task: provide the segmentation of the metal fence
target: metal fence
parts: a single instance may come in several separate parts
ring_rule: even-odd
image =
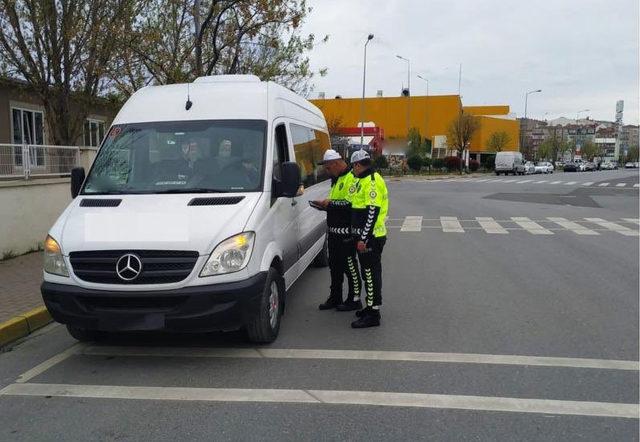
[[[0,178],[21,178],[28,179],[32,177],[52,177],[69,176],[72,168],[80,166],[80,151],[79,147],[73,146],[60,146],[42,145],[0,144]]]

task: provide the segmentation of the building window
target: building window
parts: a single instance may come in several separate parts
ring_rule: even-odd
[[[99,147],[104,137],[105,133],[105,122],[103,121],[91,119],[87,119],[84,124],[84,145],[88,147]]]
[[[295,157],[301,171],[301,181],[305,188],[321,182],[329,178],[323,166],[317,164],[322,160],[325,151],[330,148],[330,143],[328,135],[324,132],[295,124],[290,124],[292,139],[294,145]]]
[[[23,145],[44,145],[44,125],[43,112],[19,108],[11,108],[12,126],[12,143]],[[44,152],[42,148],[35,148],[31,150],[30,160],[31,166],[44,166]],[[14,146],[14,161],[17,166],[22,166],[22,151],[21,147]]]

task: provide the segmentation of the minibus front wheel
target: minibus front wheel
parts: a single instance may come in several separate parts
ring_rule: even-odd
[[[256,343],[271,343],[277,338],[279,330],[284,304],[284,290],[285,290],[283,278],[275,268],[271,267],[267,273],[267,275],[264,288],[259,300],[259,309],[254,319],[247,325],[246,330],[249,341]]]

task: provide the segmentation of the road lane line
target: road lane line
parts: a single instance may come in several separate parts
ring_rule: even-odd
[[[480,225],[486,233],[495,234],[506,234],[510,233],[506,230],[491,217],[476,217],[476,219]]]
[[[554,233],[526,217],[512,217],[511,219],[517,224],[530,233],[536,235],[553,235]]]
[[[639,232],[631,229],[625,226],[618,224],[599,218],[585,218],[585,220],[598,225],[605,228],[616,232],[626,236],[640,236]]]
[[[569,221],[565,218],[557,217],[547,217],[547,219],[579,235],[599,235],[599,233],[597,232],[582,226],[574,222]]]
[[[559,184],[563,182],[561,181],[554,181],[549,184]]]
[[[621,218],[625,221],[631,223],[639,224],[640,226],[640,219],[636,218]]]
[[[577,183],[576,181],[572,181],[565,183],[565,185],[573,185]]]
[[[626,185],[626,183],[620,183],[616,184],[616,187],[625,187]]]
[[[444,233],[464,233],[464,230],[461,225],[457,218],[458,217],[440,217],[441,226]]]
[[[420,232],[422,229],[422,224],[423,216],[406,216],[404,220],[401,228],[401,232]]]
[[[18,376],[15,382],[20,383],[24,383],[36,377],[75,354],[81,353],[84,344],[76,343],[66,350],[50,358]]]
[[[0,393],[7,396],[64,397],[133,400],[224,402],[298,403],[309,404],[352,405],[472,410],[563,415],[591,416],[636,419],[639,413],[637,404],[514,398],[501,397],[388,392],[325,390],[277,389],[196,388],[192,387],[155,387],[100,385],[38,384],[11,384]]]
[[[602,183],[597,186],[601,187],[604,187],[609,186],[609,183],[607,182],[603,183]]]
[[[581,185],[586,186],[590,186],[595,183],[593,182],[586,182]]]
[[[449,353],[393,351],[306,349],[250,348],[212,348],[154,347],[104,346],[89,346],[82,350],[81,355],[98,356],[129,356],[138,357],[142,356],[165,357],[249,358],[298,359],[328,359],[382,361],[423,362],[532,366],[599,369],[633,371],[640,371],[640,365],[639,361],[537,356],[515,355],[503,355],[460,353]]]

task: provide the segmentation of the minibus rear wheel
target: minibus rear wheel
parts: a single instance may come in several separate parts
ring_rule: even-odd
[[[249,341],[256,343],[271,343],[277,338],[284,306],[284,282],[278,271],[272,266],[268,272],[260,302],[259,312],[251,323],[247,325],[246,330]]]

